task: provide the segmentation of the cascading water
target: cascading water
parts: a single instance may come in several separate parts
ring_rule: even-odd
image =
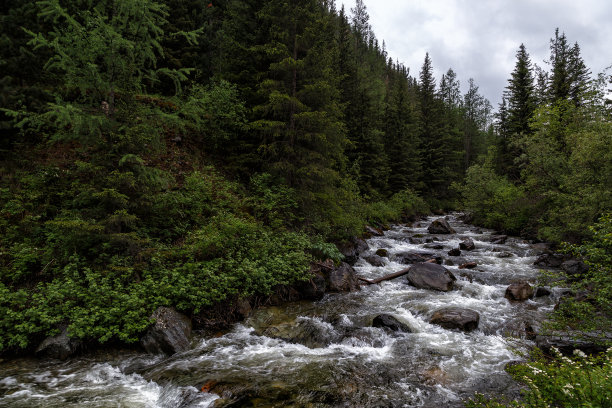
[[[397,262],[396,255],[406,251],[435,253],[445,259],[446,267],[457,277],[454,291],[446,292],[418,289],[408,285],[403,277],[364,287],[361,291],[348,294],[329,294],[319,302],[298,302],[279,307],[261,308],[243,323],[235,325],[231,331],[217,337],[195,338],[191,350],[170,357],[152,356],[134,352],[100,353],[65,362],[18,359],[0,364],[0,407],[314,407],[421,407],[462,406],[461,401],[476,392],[514,393],[518,388],[504,371],[505,364],[517,359],[516,350],[525,351],[529,341],[517,337],[524,337],[525,327],[538,325],[552,309],[558,293],[554,291],[552,296],[511,303],[503,295],[508,284],[522,280],[534,281],[538,269],[532,266],[538,252],[522,240],[510,238],[503,244],[491,243],[492,231],[475,229],[450,215],[450,223],[458,233],[450,235],[433,235],[426,233],[433,216],[413,227],[395,226],[382,236],[370,239],[368,256],[382,247],[389,252],[384,266],[373,267],[362,258],[354,265],[358,275],[368,279],[380,277],[408,267]],[[479,329],[469,333],[448,330],[428,322],[435,310],[446,306],[459,306],[480,313]],[[392,315],[407,326],[410,332],[395,332],[371,326],[373,318],[382,313]],[[446,255],[466,237],[473,238],[477,249],[453,257]],[[459,264],[470,261],[478,264],[474,270],[458,269]]]

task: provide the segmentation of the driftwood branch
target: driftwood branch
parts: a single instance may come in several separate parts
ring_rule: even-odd
[[[364,278],[358,277],[359,280],[371,285],[372,284],[377,284],[381,282],[397,278],[406,274],[407,274],[410,269],[411,268],[407,268],[396,272],[373,280],[369,280]]]

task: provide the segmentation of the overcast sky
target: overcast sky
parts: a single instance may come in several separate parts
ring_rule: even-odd
[[[410,74],[417,77],[426,52],[430,54],[438,83],[442,74],[450,67],[458,74],[464,93],[468,78],[473,77],[480,89],[480,93],[489,99],[496,108],[515,62],[515,54],[520,44],[524,42],[533,62],[549,70],[543,61],[549,57],[549,41],[556,27],[565,33],[570,43],[579,42],[585,62],[594,74],[601,72],[612,63],[612,0],[363,0],[370,16],[370,22],[380,43],[384,40],[390,57],[398,59],[410,68]],[[343,3],[348,11],[355,5],[355,0],[336,0],[339,6]]]

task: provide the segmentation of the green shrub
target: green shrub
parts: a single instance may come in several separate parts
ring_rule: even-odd
[[[540,353],[535,352],[530,362],[509,367],[508,372],[527,387],[521,400],[504,403],[497,400],[488,399],[479,393],[465,405],[469,408],[500,408],[505,407],[528,408],[563,407],[574,407],[607,408],[612,407],[612,348],[600,355],[592,356],[587,356],[580,351],[575,351],[573,357],[562,356],[560,352],[553,348],[555,355],[552,360],[547,360]]]

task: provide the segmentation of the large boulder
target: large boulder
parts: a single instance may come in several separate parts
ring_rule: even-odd
[[[171,354],[187,350],[189,348],[192,325],[191,319],[172,308],[164,307],[159,307],[151,316],[154,322],[141,339],[141,344],[148,353],[158,354],[162,353]]]
[[[457,248],[455,248],[448,251],[448,255],[451,256],[460,256],[461,254],[461,250]]]
[[[418,288],[425,289],[431,289],[441,291],[449,291],[453,289],[456,278],[449,270],[442,266],[434,263],[417,263],[410,268],[407,274],[407,279],[408,283]]]
[[[504,244],[506,241],[508,237],[505,235],[493,235],[492,237],[491,235],[491,240],[490,242],[494,244]]]
[[[373,319],[372,327],[386,328],[392,331],[396,331],[409,333],[412,331],[409,326],[401,322],[397,319],[391,315],[387,314],[380,314]]]
[[[421,263],[429,261],[435,259],[437,263],[441,263],[441,257],[437,256],[433,253],[413,252],[403,252],[395,254],[395,260],[400,263],[404,264],[408,264]]]
[[[545,267],[560,267],[568,258],[566,255],[548,252],[542,254],[538,257],[534,263],[536,266]]]
[[[37,348],[35,352],[38,357],[59,359],[60,360],[65,360],[73,356],[82,348],[82,341],[70,337],[67,332],[67,328],[64,328],[59,335],[46,338]]]
[[[435,220],[430,224],[428,228],[428,232],[432,234],[452,234],[456,232],[450,225],[447,220],[443,218],[440,218]]]
[[[382,230],[381,229],[370,226],[365,226],[365,232],[371,236],[383,236],[384,234]]]
[[[348,292],[360,290],[359,282],[354,269],[347,263],[343,262],[339,267],[330,271],[326,277],[327,289],[332,292]]]
[[[478,326],[480,317],[478,313],[470,309],[455,307],[447,307],[435,311],[430,321],[432,324],[436,324],[446,329],[455,329],[467,332],[475,330]]]
[[[589,354],[593,354],[605,352],[607,348],[604,344],[611,341],[612,333],[607,333],[606,338],[599,342],[595,341],[602,333],[583,333],[575,331],[568,332],[559,332],[547,333],[546,335],[538,334],[535,337],[536,346],[546,353],[551,354],[552,352],[551,348],[554,347],[562,353],[566,355],[571,355],[577,349]]]
[[[578,281],[588,272],[589,268],[585,263],[579,260],[571,259],[566,261],[561,264],[561,269],[565,271],[571,281]]]
[[[337,244],[337,247],[344,257],[346,262],[351,265],[352,265],[359,259],[359,255],[369,249],[368,244],[362,239],[355,237],[351,239]]]
[[[508,286],[505,292],[505,298],[512,301],[523,301],[528,299],[532,297],[534,293],[533,289],[529,283],[525,282],[520,282],[518,283],[514,283]]]
[[[462,250],[471,251],[475,249],[475,245],[473,240],[472,239],[468,237],[469,238],[464,238],[460,244],[459,243],[459,248]]]
[[[385,263],[383,259],[380,256],[376,255],[370,255],[372,256],[367,256],[363,258],[371,265],[377,267],[381,267],[385,265]]]
[[[300,282],[295,285],[296,290],[300,293],[303,299],[314,300],[320,300],[324,295],[326,291],[327,287],[327,281],[323,273],[319,271],[314,272],[310,280],[304,282]]]
[[[381,257],[387,257],[389,256],[388,251],[387,249],[381,248],[377,250],[376,250],[375,254]]]

